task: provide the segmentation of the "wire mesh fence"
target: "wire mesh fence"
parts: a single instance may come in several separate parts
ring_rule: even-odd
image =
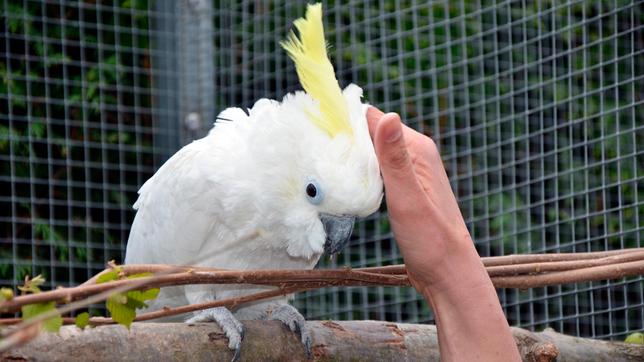
[[[398,112],[409,125],[436,139],[468,227],[482,257],[514,253],[598,251],[642,246],[644,203],[644,18],[642,1],[460,1],[427,2],[413,1],[325,1],[325,26],[340,84],[356,83],[364,88],[367,100],[385,110]],[[15,285],[27,274],[43,273],[52,286],[77,284],[103,268],[105,260],[122,260],[137,189],[182,143],[206,133],[216,113],[229,106],[250,106],[261,97],[278,98],[299,87],[293,68],[278,43],[304,11],[305,3],[268,1],[14,1],[2,0],[0,59],[0,284]],[[644,327],[644,288],[642,277],[526,290],[498,291],[510,324],[536,330],[549,326],[565,334],[616,339]],[[333,288],[296,295],[295,303],[307,318],[370,319],[411,322],[433,322],[427,304],[410,288],[375,288]],[[334,260],[323,259],[321,266],[373,266],[402,262],[383,210],[357,223],[351,246]]]

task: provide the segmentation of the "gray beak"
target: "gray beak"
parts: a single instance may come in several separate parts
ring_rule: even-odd
[[[353,229],[355,218],[354,216],[338,216],[327,214],[320,214],[320,219],[323,225],[326,235],[326,241],[324,247],[326,254],[333,255],[340,251],[345,247],[349,240]]]

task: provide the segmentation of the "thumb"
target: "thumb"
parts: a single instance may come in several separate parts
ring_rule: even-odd
[[[419,188],[404,137],[402,123],[398,114],[394,113],[387,113],[381,117],[377,124],[375,132],[374,146],[379,162],[386,189],[391,198],[402,201]]]

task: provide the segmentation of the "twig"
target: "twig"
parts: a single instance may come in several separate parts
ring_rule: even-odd
[[[13,347],[22,345],[28,342],[34,338],[39,334],[40,330],[40,322],[35,324],[31,325],[15,330],[15,332],[0,340],[0,351],[4,351],[9,349]]]
[[[613,279],[644,274],[644,259],[636,261],[605,265],[553,273],[533,275],[526,275],[506,277],[491,277],[493,284],[498,288],[514,288],[525,289],[552,285],[608,279]],[[165,308],[157,311],[145,313],[138,316],[134,321],[142,321],[182,314],[199,310],[223,306],[233,309],[241,304],[288,294],[329,286],[329,280],[312,281],[312,278],[298,282],[290,282],[291,285],[274,290],[261,292],[239,297],[230,298],[203,303],[189,305],[173,308]],[[115,322],[110,318],[96,317],[91,318],[90,324],[97,325],[110,324]],[[18,322],[17,318],[2,320],[1,324],[12,324]],[[65,322],[73,324],[73,317]],[[622,260],[616,257],[609,257],[616,260]],[[407,285],[402,283],[402,278],[399,285]],[[346,269],[340,271],[347,273]],[[627,255],[622,259],[628,259]],[[159,269],[165,269],[164,265]],[[346,285],[343,280],[342,285]],[[605,260],[610,258],[601,258]],[[133,270],[142,270],[133,268]]]
[[[643,251],[644,248],[633,248],[627,249],[598,252],[566,253],[530,254],[523,254],[502,256],[490,257],[485,257],[481,259],[486,267],[502,265],[511,265],[542,262],[551,262],[594,259],[612,256],[620,254],[624,254]]]
[[[154,276],[95,284],[97,277],[106,271],[102,272],[78,287],[58,289],[46,292],[16,297],[12,300],[0,303],[0,312],[16,311],[23,305],[48,301],[67,302],[78,300],[53,311],[41,314],[27,322],[16,318],[0,319],[0,324],[11,324],[21,322],[13,329],[2,334],[6,337],[0,345],[0,351],[31,338],[30,330],[44,320],[105,300],[114,294],[136,289],[140,290],[158,287],[193,284],[252,284],[273,286],[278,288],[249,295],[174,308],[168,308],[139,315],[135,321],[148,320],[222,306],[234,309],[240,304],[297,292],[331,286],[408,286],[409,282],[404,265],[352,269],[348,268],[325,270],[264,270],[234,271],[210,268],[167,265],[126,265],[120,267],[125,275],[152,272]],[[644,275],[644,248],[605,252],[569,254],[513,255],[500,257],[482,258],[496,288],[527,288],[606,279],[615,279],[629,276]],[[92,317],[89,324],[96,325],[114,323],[111,318]],[[74,318],[64,318],[64,323],[73,323]]]
[[[130,285],[136,285],[135,289],[147,289],[151,288],[193,284],[251,284],[277,286],[282,285],[298,284],[304,286],[312,283],[320,287],[331,286],[372,286],[390,285],[394,286],[409,285],[407,275],[391,275],[371,273],[353,270],[348,268],[331,270],[289,270],[209,271],[204,268],[185,271],[186,267],[158,266],[153,268],[129,268],[123,265],[123,270],[129,272],[133,269],[139,272],[145,269],[163,273],[177,270],[181,272],[134,279],[127,279],[97,284],[92,284],[69,288],[62,288],[40,293],[21,296],[0,304],[0,312],[15,312],[23,305],[55,300],[61,302],[75,300],[99,293]]]
[[[0,318],[0,326],[5,326],[17,324],[21,322],[23,318]],[[75,318],[73,317],[62,317],[63,323],[64,324],[74,324],[75,322]]]
[[[608,256],[595,259],[569,260],[545,262],[533,262],[521,264],[490,266],[485,267],[490,277],[510,276],[524,274],[531,274],[560,271],[572,270],[604,265],[615,264],[640,260],[644,260],[644,250],[634,251],[635,252],[618,253]]]
[[[118,286],[113,289],[91,296],[86,299],[71,303],[65,306],[45,312],[27,320],[22,321],[14,328],[0,331],[0,335],[2,338],[2,343],[0,343],[0,353],[19,343],[25,343],[24,339],[16,339],[15,336],[25,334],[25,333],[46,320],[56,316],[63,315],[80,308],[103,301],[116,294],[140,288],[143,285],[151,279],[161,277],[165,274],[172,274],[173,270],[159,273],[157,276],[134,279],[134,283]],[[258,236],[256,231],[238,239],[238,241],[250,240]],[[190,262],[197,263],[203,258],[207,258],[211,253],[199,255],[199,258]],[[0,312],[5,304],[13,300],[0,303]],[[28,338],[34,338],[36,334]]]
[[[240,305],[246,303],[304,291],[319,288],[315,286],[302,287],[292,286],[268,291],[260,292],[244,296],[227,298],[228,299],[215,300],[208,302],[192,304],[173,308],[166,308],[151,312],[144,313],[136,317],[134,321],[143,321],[161,318],[207,309],[224,306],[230,309],[235,309]],[[93,319],[92,323],[101,324],[110,324],[115,323],[109,318]]]
[[[146,278],[114,281],[100,284],[85,283],[77,287],[57,289],[41,293],[21,296],[0,304],[0,312],[15,312],[23,305],[54,300],[63,303],[79,299],[126,285],[135,285],[140,289],[192,284],[250,284],[280,286],[300,285],[305,287],[307,283],[316,283],[319,287],[338,286],[367,286],[371,285],[388,286],[404,286],[409,285],[404,265],[352,269],[348,268],[320,270],[260,270],[234,271],[203,267],[191,267],[168,265],[148,264],[150,265],[125,265],[120,267],[125,275],[147,272],[155,273],[155,276]],[[512,264],[492,266],[487,268],[489,275],[498,283],[497,288],[520,286],[524,288],[530,287],[533,279],[521,275],[558,271],[574,270],[582,268],[587,269],[597,266],[610,265],[631,261],[644,260],[644,249],[631,249],[621,251],[590,254],[582,253],[582,260],[570,260],[573,255],[567,254],[556,254],[561,261],[534,263],[534,260],[554,259],[549,255],[533,255],[505,257],[494,257],[492,264],[498,264],[499,259]],[[549,274],[551,278],[547,279],[550,284],[565,283],[559,279],[561,274]],[[607,278],[614,274],[605,274],[609,269],[600,274]],[[589,259],[594,255],[601,257],[596,259]],[[527,262],[521,265],[516,262]],[[500,277],[513,277],[503,279]]]
[[[501,277],[495,277],[491,278],[493,283],[496,288],[512,288],[525,289],[548,286],[582,282],[586,282],[609,279],[617,279],[630,276],[644,275],[644,261],[640,260],[631,262],[593,267],[543,274],[519,276]]]
[[[134,321],[144,321],[167,317],[191,312],[206,309],[225,306],[231,309],[235,309],[240,305],[246,303],[309,290],[323,287],[321,286],[309,286],[305,287],[297,286],[291,286],[272,290],[255,293],[249,295],[238,297],[234,297],[202,303],[193,304],[172,308],[167,307],[160,310],[139,314]],[[94,326],[112,324],[116,323],[112,318],[100,317],[91,317],[89,324]],[[22,321],[20,318],[6,318],[0,320],[0,325],[9,325],[16,324]],[[66,317],[62,319],[64,324],[75,324],[75,318]]]

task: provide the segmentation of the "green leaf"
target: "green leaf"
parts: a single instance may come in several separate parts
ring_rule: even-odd
[[[129,300],[134,300],[142,303],[148,300],[150,300],[155,299],[158,295],[161,289],[157,288],[152,288],[144,291],[131,291],[127,292],[127,296]],[[148,307],[145,305],[142,307],[136,307],[139,308]]]
[[[106,302],[106,306],[113,320],[127,327],[128,329],[136,316],[136,309],[145,308],[149,306],[144,302],[156,298],[160,292],[160,288],[152,288],[141,291],[137,290],[130,291],[123,293],[118,293],[110,297]],[[97,283],[102,283],[115,280],[119,280],[122,276],[122,268],[116,267],[111,270],[103,274],[97,279]],[[153,276],[153,273],[146,272],[127,276],[127,279],[135,279]]]
[[[160,291],[160,289],[158,288],[152,288],[144,291],[138,291],[136,292],[140,293],[143,300],[151,300],[155,299],[158,295]]]
[[[134,310],[148,307],[148,305],[142,301],[139,300],[135,298],[132,298],[129,296],[130,292],[128,292],[128,296],[127,300],[126,305]]]
[[[629,334],[625,340],[625,343],[641,344],[644,345],[644,334],[640,332],[635,332],[637,333],[631,333],[630,336]]]
[[[10,288],[3,287],[1,288],[0,289],[0,302],[3,302],[8,301],[13,299],[14,295],[13,290]]]
[[[36,138],[42,138],[44,137],[46,128],[44,124],[39,122],[33,121],[35,122],[31,122],[31,135]]]
[[[90,315],[86,312],[83,312],[76,316],[75,320],[75,324],[78,328],[82,329],[86,328],[89,324]]]
[[[105,273],[100,275],[97,279],[96,283],[98,284],[107,282],[112,281],[119,280],[119,276],[121,272],[121,268],[120,267],[116,267],[111,270]]]
[[[39,287],[45,282],[45,278],[40,275],[38,275],[32,279],[27,278],[26,276],[25,282],[23,286],[18,286],[18,289],[26,293],[37,293],[41,292]]]
[[[131,324],[136,316],[135,307],[131,305],[127,301],[126,297],[122,294],[118,294],[111,297],[106,301],[106,306],[113,320],[129,329]],[[124,298],[126,301],[125,303],[122,302]]]
[[[128,279],[135,279],[140,278],[153,276],[153,273],[149,272],[143,272],[145,273],[132,274],[127,276]]]
[[[127,296],[121,293],[118,293],[111,296],[109,297],[115,302],[121,304],[126,304],[127,302]]]
[[[3,125],[0,125],[0,151],[8,152],[8,148],[10,139],[10,133],[9,128]],[[0,90],[1,93],[3,91],[1,90]],[[6,91],[3,92],[6,94]]]
[[[33,318],[40,314],[45,313],[52,310],[55,310],[57,304],[53,301],[49,302],[30,304],[26,305],[21,308],[22,312],[22,317],[25,321]],[[62,318],[60,315],[44,320],[42,325],[44,330],[51,332],[58,332],[58,331],[62,325]]]
[[[148,306],[144,303],[145,301],[155,299],[158,295],[161,289],[157,288],[152,288],[141,291],[137,290],[127,292],[128,301],[132,301],[136,304],[136,308],[143,308]],[[148,277],[153,276],[154,273],[147,272],[143,273],[133,274],[126,277],[129,279],[134,279]]]

